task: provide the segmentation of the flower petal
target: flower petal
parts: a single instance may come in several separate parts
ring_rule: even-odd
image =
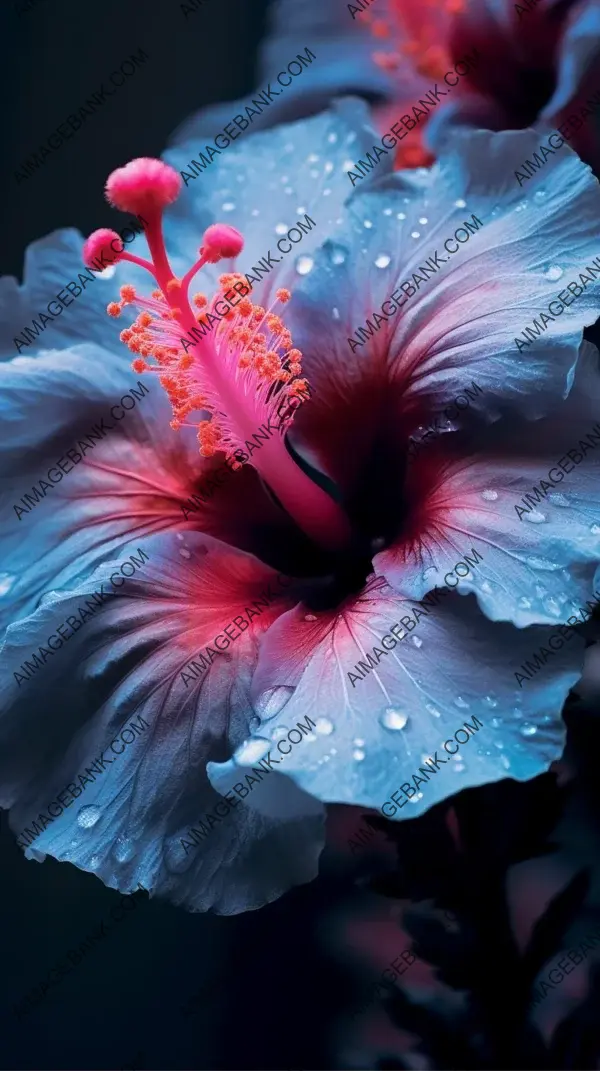
[[[295,342],[304,354],[303,371],[315,392],[310,406],[297,414],[292,437],[300,435],[322,468],[347,487],[383,431],[394,441],[449,406],[474,382],[480,387],[469,411],[491,421],[510,409],[531,419],[549,411],[570,386],[584,326],[593,323],[600,311],[600,282],[595,278],[562,314],[545,323],[544,343],[519,352],[515,340],[598,255],[594,237],[600,206],[600,188],[588,169],[566,145],[546,165],[546,170],[520,189],[514,172],[540,142],[532,131],[492,134],[482,131],[456,135],[451,151],[429,172],[419,173],[418,183],[398,174],[354,195],[345,209],[341,227],[315,256],[315,267],[296,290],[287,320]],[[387,305],[379,322],[373,319],[394,292],[403,302],[399,309]],[[436,256],[440,262],[426,278],[421,266]],[[468,242],[465,221],[473,229]]]
[[[436,584],[443,588],[444,582],[459,593],[475,592],[481,608],[491,620],[509,620],[519,627],[578,619],[587,599],[591,598],[594,572],[600,561],[600,449],[600,385],[597,350],[590,343],[583,343],[573,390],[551,415],[537,422],[511,422],[509,438],[505,420],[452,450],[457,438],[453,435],[442,436],[436,449],[423,449],[408,472],[406,494],[416,507],[411,535],[375,556],[374,568],[405,596],[419,599]],[[462,579],[453,573],[458,562],[467,571],[466,554],[473,568]]]
[[[530,679],[522,674],[522,665],[546,640],[548,629],[517,630],[510,625],[489,623],[480,613],[473,599],[458,599],[450,595],[439,608],[418,620],[418,635],[405,634],[397,648],[372,656],[376,667],[354,681],[349,676],[379,641],[412,608],[378,579],[354,603],[335,613],[306,616],[300,607],[281,616],[264,638],[253,686],[255,705],[267,689],[284,686],[295,690],[283,713],[286,728],[308,710],[319,716],[317,745],[295,747],[286,760],[286,772],[304,789],[325,802],[345,802],[377,809],[423,765],[424,758],[440,753],[439,771],[396,817],[414,817],[462,789],[510,777],[525,781],[544,771],[562,752],[565,733],[560,713],[568,691],[580,676],[584,643],[576,636]],[[462,744],[452,760],[444,746],[473,717],[481,722],[476,739]],[[258,726],[255,734],[274,741],[281,726],[279,717]]]
[[[11,824],[24,848],[33,837],[19,832],[49,814],[48,806],[69,783],[81,793],[66,793],[65,811],[49,821],[28,852],[47,853],[97,874],[108,886],[131,892],[137,883],[189,909],[229,914],[263,906],[292,886],[314,878],[323,837],[320,816],[284,822],[262,817],[242,804],[208,823],[207,816],[220,801],[205,775],[206,760],[223,758],[249,735],[250,685],[259,636],[291,601],[277,593],[274,573],[256,560],[192,532],[182,541],[175,536],[152,536],[143,543],[149,559],[121,590],[122,594],[104,603],[26,682],[12,683],[0,724],[2,805],[11,807]],[[104,563],[78,591],[51,596],[33,616],[9,628],[0,656],[7,679],[45,638],[107,580],[112,567]],[[227,650],[199,654],[237,615],[251,620]],[[190,658],[203,659],[208,668],[191,684],[180,675]],[[132,738],[122,752],[116,735],[133,724]],[[210,832],[197,842],[189,831],[203,822]],[[265,608],[260,603],[264,588],[275,596]],[[53,716],[48,720],[47,694],[54,694]],[[85,770],[92,770],[88,784],[78,776]]]
[[[219,220],[236,227],[244,235],[245,246],[236,263],[236,270],[255,275],[253,266],[272,255],[266,278],[253,285],[254,300],[269,305],[278,287],[285,286],[293,291],[304,275],[311,270],[313,254],[335,227],[342,203],[353,192],[347,172],[352,162],[372,146],[375,135],[369,121],[366,107],[357,100],[345,100],[317,117],[257,134],[226,150],[213,165],[191,179],[167,217],[168,248],[176,247],[182,257],[181,266],[195,261],[199,235],[207,225]],[[189,162],[200,154],[196,142],[170,149],[164,157],[172,166],[194,175]],[[299,220],[308,228],[301,239],[287,239],[287,233]],[[202,278],[216,279],[224,268],[221,264],[203,269]],[[381,171],[391,171],[390,160],[382,162]],[[305,221],[306,214],[315,221],[312,228]],[[179,273],[180,263],[174,259],[174,270]],[[283,241],[284,249],[276,247],[279,241]]]
[[[208,497],[209,477],[220,464],[201,459],[193,427],[176,432],[168,426],[173,413],[162,390],[150,375],[139,380],[123,360],[93,345],[21,359],[0,364],[0,402],[6,433],[0,445],[0,467],[6,519],[1,535],[0,624],[33,610],[44,591],[72,586],[103,560],[116,557],[127,544],[166,528],[200,528],[249,547],[256,545],[267,521],[279,526],[280,534],[287,531],[282,512],[268,499],[254,471],[220,474],[204,506],[198,497],[185,518],[182,509],[196,489]],[[80,462],[67,457],[67,451],[76,452]],[[94,438],[88,435],[97,425]]]

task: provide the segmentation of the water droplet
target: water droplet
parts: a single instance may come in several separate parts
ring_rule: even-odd
[[[484,701],[489,707],[493,708],[497,707],[498,703],[496,699],[489,695],[484,697]]]
[[[302,255],[297,258],[295,266],[297,273],[302,276],[307,275],[312,269],[314,265],[314,261],[310,256]]]
[[[546,558],[538,556],[528,556],[526,559],[527,564],[536,570],[555,571],[560,569],[561,565]],[[545,588],[543,593],[545,595]]]
[[[281,235],[285,235],[287,232],[287,228],[286,224],[282,223],[278,223],[275,227],[275,230],[277,234]]]
[[[437,718],[441,717],[441,713],[434,705],[430,704],[426,704],[426,710],[433,716]]]
[[[327,139],[328,143],[333,144],[337,143],[337,134],[334,132],[332,132],[328,134]]]
[[[487,489],[481,492],[481,496],[484,500],[489,501],[494,501],[498,499],[498,494],[495,490]]]
[[[383,209],[383,215],[388,217],[392,215],[392,209],[388,207],[388,208]]]
[[[518,607],[525,609],[530,609],[532,605],[530,600],[524,596],[518,599]]]
[[[529,202],[525,199],[524,199],[516,206],[515,211],[516,212],[520,212],[524,211],[527,207]]]
[[[396,708],[388,707],[382,714],[379,719],[381,726],[390,731],[394,731],[403,730],[409,722],[408,714]]]
[[[545,599],[543,604],[545,610],[553,616],[558,618],[561,614],[561,610],[559,604],[554,598],[550,597]]]
[[[346,172],[353,170],[354,166],[354,162],[352,161],[346,160],[342,165],[342,169],[345,173]]]
[[[95,805],[90,805],[80,809],[77,818],[77,822],[79,826],[86,829],[94,826],[101,816],[101,811],[99,807]]]
[[[365,742],[366,741],[362,738],[357,737],[353,740],[353,744],[358,747],[360,747],[364,746]]]
[[[570,503],[568,499],[564,494],[556,492],[552,492],[547,495],[548,501],[557,506],[565,508],[569,507]]]
[[[99,272],[97,277],[101,280],[108,281],[113,277],[116,271],[116,265],[111,265],[104,269],[103,271]]]
[[[409,800],[409,802],[414,804],[418,802],[419,800],[423,798],[423,792],[419,792]]]
[[[590,533],[596,535],[600,535],[600,527],[596,524],[592,524],[590,528]],[[0,586],[0,594],[4,594],[5,593]],[[7,574],[2,574],[5,575]]]
[[[556,281],[560,279],[564,273],[562,268],[556,265],[550,265],[545,269],[544,273],[544,277],[552,281]]]
[[[325,165],[323,170],[325,175],[328,175],[332,173],[334,169],[334,164],[330,161],[326,161]],[[325,193],[329,191],[323,191]],[[306,211],[304,208],[302,211]]]
[[[256,737],[245,741],[236,750],[233,755],[234,761],[239,765],[251,765],[258,761],[266,755],[272,745],[271,741],[260,737]]]
[[[315,731],[320,734],[327,735],[332,734],[334,727],[332,723],[329,719],[322,717],[317,719],[315,726]]]
[[[267,690],[258,698],[254,705],[257,714],[264,720],[268,720],[272,718],[282,710],[294,693],[294,688],[289,686],[281,685]]]
[[[534,196],[534,200],[538,203],[542,202],[546,197],[546,193],[545,189],[541,188],[535,192]]]
[[[355,761],[363,761],[365,757],[365,753],[364,750],[356,748],[353,752],[353,757]]]
[[[317,616],[311,613],[308,613],[304,615],[304,620],[308,622],[313,622],[317,620]]]
[[[460,695],[454,701],[455,705],[462,709],[470,709],[470,704],[464,700]]]
[[[363,227],[367,229],[371,229],[373,226],[372,220],[366,219],[363,222]]]
[[[230,201],[229,201],[222,203],[222,210],[227,212],[232,211],[236,208],[235,203]]]
[[[457,199],[454,203],[455,207],[460,208],[462,208],[461,209],[466,207],[466,201],[463,199]]]
[[[419,217],[418,222],[422,225],[426,225],[428,222],[428,218],[423,216],[424,217]]]
[[[260,214],[259,210],[255,208],[251,211],[251,215],[254,217],[256,217]]]
[[[452,767],[456,773],[459,773],[464,772],[465,768],[464,764],[460,761],[455,763],[453,767]]]
[[[285,726],[281,725],[274,729],[272,736],[273,740],[277,740],[281,739],[285,736],[289,729]]]
[[[312,153],[307,157],[307,162],[312,163],[314,163],[318,162],[320,158],[318,154]]]
[[[419,637],[413,635],[412,639],[412,643],[413,643],[415,647],[420,648],[421,647],[423,642]]]
[[[490,584],[487,580],[486,580],[481,583],[480,587],[483,592],[487,594],[491,594],[492,592],[492,588]]]
[[[386,268],[390,264],[391,260],[390,256],[386,254],[379,254],[375,260],[375,266],[382,269]]]
[[[181,556],[185,559],[190,559],[191,557],[191,552],[185,548],[181,548],[179,552]]]
[[[333,319],[338,320],[340,319],[340,313],[338,308],[333,306],[332,311],[332,315]]]
[[[90,859],[88,864],[91,870],[97,870],[100,866],[102,861],[101,857],[97,855],[93,855]]]
[[[510,760],[508,756],[506,755],[501,755],[500,757],[500,761],[504,768],[509,769],[510,769]]]
[[[411,237],[414,239],[418,239],[420,236],[420,232],[416,231],[412,231],[414,232],[411,232]]]
[[[0,574],[0,596],[6,595],[10,590],[15,581],[16,577],[10,574],[4,572]]]
[[[529,737],[534,736],[537,732],[537,727],[530,723],[525,722],[519,726],[519,730],[520,734],[525,737]]]
[[[401,220],[405,220],[406,218],[406,214],[402,212],[398,212],[400,213],[397,213],[397,219]]]
[[[345,248],[332,242],[328,244],[328,249],[327,249],[330,261],[335,265],[340,265],[344,263],[346,259],[346,254],[347,252]]]
[[[118,862],[122,862],[123,863],[129,861],[135,853],[135,844],[132,839],[121,836],[117,838],[113,851],[114,855]]]
[[[541,523],[546,521],[546,516],[540,512],[534,509],[533,508],[530,512],[525,514],[525,519],[531,523]]]

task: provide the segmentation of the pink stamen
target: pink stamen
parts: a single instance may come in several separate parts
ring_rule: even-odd
[[[201,455],[211,456],[218,450],[223,451],[231,468],[240,468],[239,453],[264,424],[272,430],[279,428],[280,434],[267,441],[250,461],[276,494],[280,502],[311,537],[332,550],[344,545],[350,540],[350,526],[342,509],[295,464],[282,439],[292,422],[294,410],[308,393],[307,381],[300,378],[302,353],[293,346],[291,335],[273,308],[290,300],[291,293],[278,289],[275,303],[267,310],[252,303],[248,296],[252,290],[242,275],[233,271],[219,277],[220,288],[210,301],[200,293],[192,299],[201,314],[195,315],[186,296],[191,278],[206,264],[234,258],[243,250],[243,237],[236,229],[221,223],[210,225],[203,236],[199,259],[180,281],[176,278],[169,263],[162,232],[162,209],[176,198],[181,186],[180,176],[160,160],[138,159],[111,174],[106,184],[107,198],[119,208],[143,217],[152,262],[123,253],[117,259],[134,262],[150,271],[160,288],[144,298],[129,284],[121,287],[121,302],[110,302],[108,315],[119,316],[125,306],[133,305],[140,310],[133,324],[121,332],[121,339],[136,356],[132,366],[137,373],[156,373],[174,409],[171,427],[196,426]],[[97,255],[118,234],[104,229],[91,234],[84,246],[84,256]],[[212,419],[188,419],[192,413],[208,413]],[[243,299],[230,308],[231,296],[236,292]],[[228,311],[216,310],[221,303]]]

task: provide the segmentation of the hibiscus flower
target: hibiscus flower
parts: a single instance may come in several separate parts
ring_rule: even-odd
[[[285,100],[262,121],[273,122],[295,115],[308,115],[322,105],[326,94],[356,92],[372,101],[378,93],[385,103],[375,108],[376,123],[382,134],[397,122],[401,132],[395,149],[396,167],[407,168],[428,165],[439,151],[442,136],[460,126],[497,130],[523,129],[529,126],[555,128],[566,123],[567,138],[582,158],[600,170],[600,78],[600,11],[595,0],[497,0],[370,0],[350,0],[345,5],[309,0],[300,6],[291,0],[280,0],[274,11],[272,36],[265,48],[259,73],[261,80],[273,74],[293,32],[319,56],[335,37],[335,86],[323,69],[317,96],[311,84],[320,79],[316,64],[311,83],[299,79]],[[185,133],[204,127],[205,115],[185,127]],[[424,106],[419,104],[437,85],[439,95]],[[371,40],[370,55],[365,53],[365,40]]]
[[[514,675],[548,635],[590,599],[599,556],[596,452],[588,449],[559,490],[522,520],[514,507],[596,420],[598,391],[595,349],[581,342],[583,327],[598,316],[599,287],[593,278],[537,341],[518,350],[516,337],[596,255],[591,234],[600,194],[593,176],[567,148],[527,202],[512,179],[515,164],[531,151],[532,133],[463,135],[432,171],[412,176],[389,173],[348,196],[347,160],[372,140],[363,107],[348,102],[314,119],[254,136],[232,148],[196,188],[182,189],[178,174],[190,159],[191,145],[167,154],[167,161],[134,161],[108,178],[109,201],[146,219],[149,257],[124,254],[116,267],[105,342],[69,346],[2,364],[6,480],[28,487],[133,386],[149,391],[28,513],[7,523],[3,547],[6,636],[0,657],[9,695],[0,723],[1,802],[28,857],[68,860],[124,892],[141,885],[188,908],[227,914],[259,906],[315,876],[323,840],[324,803],[335,801],[377,808],[469,718],[483,722],[478,736],[396,815],[414,817],[460,789],[509,777],[530,779],[561,754],[564,737],[560,708],[583,663],[583,644],[576,636],[523,686]],[[478,560],[417,628],[397,628],[398,645],[371,673],[352,681],[357,663],[474,549]],[[421,431],[469,390],[474,396],[425,441]],[[370,340],[357,331],[396,291],[399,309],[383,313]],[[290,753],[277,745],[310,715],[314,728]],[[102,230],[86,240],[83,258],[91,265],[111,236]],[[275,243],[307,216],[316,222],[294,242]],[[134,356],[112,352],[117,331]],[[134,556],[141,565],[132,575],[121,566]],[[57,627],[80,614],[72,634]],[[204,495],[208,475],[220,486]],[[127,580],[113,591],[117,568]]]

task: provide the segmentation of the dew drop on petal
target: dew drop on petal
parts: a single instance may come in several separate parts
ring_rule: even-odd
[[[331,242],[328,247],[329,259],[335,265],[340,265],[344,263],[346,259],[346,250],[341,246]]]
[[[356,737],[358,738],[354,738],[353,743],[355,746],[360,747],[364,746],[365,742],[364,738],[360,738]]]
[[[530,512],[525,514],[525,520],[531,523],[541,523],[546,521],[546,516],[542,513],[534,509],[533,508]]]
[[[354,169],[354,162],[350,160],[346,160],[342,165],[342,169],[344,172],[348,172]]]
[[[91,870],[96,870],[100,867],[102,860],[99,855],[93,855],[89,861],[89,866]]]
[[[525,737],[529,737],[534,736],[537,732],[537,727],[530,723],[525,722],[519,726],[519,730],[520,734]]]
[[[470,709],[470,704],[463,699],[463,697],[459,696],[454,700],[455,705],[462,709]]]
[[[406,214],[402,212],[398,212],[400,213],[397,213],[397,219],[401,220],[405,220],[406,218]]]
[[[500,755],[500,760],[505,769],[509,769],[511,764],[510,765],[510,760],[508,756],[506,755]]]
[[[490,584],[487,580],[486,580],[481,583],[480,588],[483,592],[487,594],[491,594],[492,592],[492,588]]]
[[[419,217],[418,222],[422,225],[426,225],[428,222],[428,218],[423,216],[424,217]]]
[[[236,208],[235,203],[231,201],[226,201],[228,202],[223,202],[222,206],[222,210],[227,212],[232,211]]]
[[[340,319],[340,313],[338,308],[333,306],[332,311],[332,315],[333,319],[338,320]]]
[[[328,735],[332,733],[334,728],[332,723],[329,719],[322,717],[317,719],[315,726],[315,731],[320,734],[324,735]]]
[[[538,203],[542,202],[546,197],[546,193],[545,189],[541,188],[535,192],[534,196],[534,200]]]
[[[484,500],[489,501],[494,501],[498,498],[498,494],[495,490],[487,489],[481,492],[481,496]]]
[[[328,143],[333,144],[337,143],[337,134],[338,133],[332,132],[328,134],[327,139]]]
[[[101,815],[101,811],[99,807],[95,805],[89,805],[80,809],[77,818],[77,822],[80,827],[85,829],[93,827],[99,819]]]
[[[600,535],[600,527],[596,524],[592,524],[590,528],[590,533],[594,535]],[[2,589],[1,584],[0,580],[0,594],[6,593]],[[5,575],[7,574],[2,574]]]
[[[565,508],[569,507],[570,505],[569,499],[563,494],[558,492],[552,492],[547,495],[548,501],[557,506]]]
[[[414,232],[411,232],[411,237],[414,239],[418,239],[420,236],[420,232],[416,231],[412,231]]]
[[[283,223],[278,223],[275,227],[275,232],[280,235],[285,235],[287,232],[287,226]]]
[[[538,556],[528,556],[526,559],[527,564],[536,570],[555,571],[560,569],[561,565],[546,558]]]
[[[383,209],[383,215],[388,217],[392,215],[392,209],[388,207],[388,208]]]
[[[391,261],[391,257],[386,254],[379,254],[375,260],[375,266],[381,269],[388,267]]]
[[[9,592],[13,585],[16,577],[3,571],[0,575],[0,596],[4,596]]]
[[[310,256],[302,255],[297,258],[295,266],[298,274],[302,276],[307,275],[312,269],[314,265],[314,261]]]
[[[523,609],[531,609],[532,604],[530,600],[524,596],[518,599],[518,606]]]
[[[317,620],[317,616],[311,613],[308,613],[304,615],[304,620],[308,622],[313,622]]]
[[[455,207],[460,208],[466,208],[466,201],[463,199],[457,199],[454,203]]]
[[[545,270],[543,274],[545,278],[552,281],[556,281],[560,279],[564,273],[562,268],[556,265],[549,265]]]
[[[272,745],[271,741],[264,738],[257,737],[243,742],[236,750],[233,754],[234,761],[239,765],[251,765],[258,761],[266,755]]]
[[[190,559],[191,557],[191,553],[188,549],[182,548],[181,548],[179,552],[181,556],[185,559]]]
[[[115,858],[122,863],[129,861],[135,853],[135,844],[132,839],[121,836],[117,838],[113,851]]]
[[[497,700],[490,695],[484,696],[484,701],[489,707],[493,708],[497,707],[498,703]]]
[[[260,718],[264,720],[269,720],[278,714],[287,703],[294,693],[295,688],[285,685],[280,685],[267,690],[258,699],[254,704],[255,709]]]
[[[356,762],[364,760],[365,756],[364,750],[356,748],[353,752],[353,757]]]
[[[544,609],[550,614],[555,617],[559,617],[561,614],[561,610],[560,605],[553,597],[549,597],[543,601]]]
[[[419,637],[415,636],[412,637],[412,642],[415,647],[419,648],[422,646],[423,642]]]
[[[426,704],[426,710],[433,716],[437,718],[441,717],[441,713],[434,705],[430,704]]]
[[[465,767],[463,763],[462,762],[459,762],[455,763],[453,767],[452,767],[456,773],[460,773],[464,771]]]
[[[408,714],[394,707],[387,707],[381,715],[379,719],[381,726],[390,731],[397,731],[405,728],[409,719]]]
[[[502,725],[502,721],[501,719],[497,717],[493,717],[490,723],[493,728],[500,728]]]

